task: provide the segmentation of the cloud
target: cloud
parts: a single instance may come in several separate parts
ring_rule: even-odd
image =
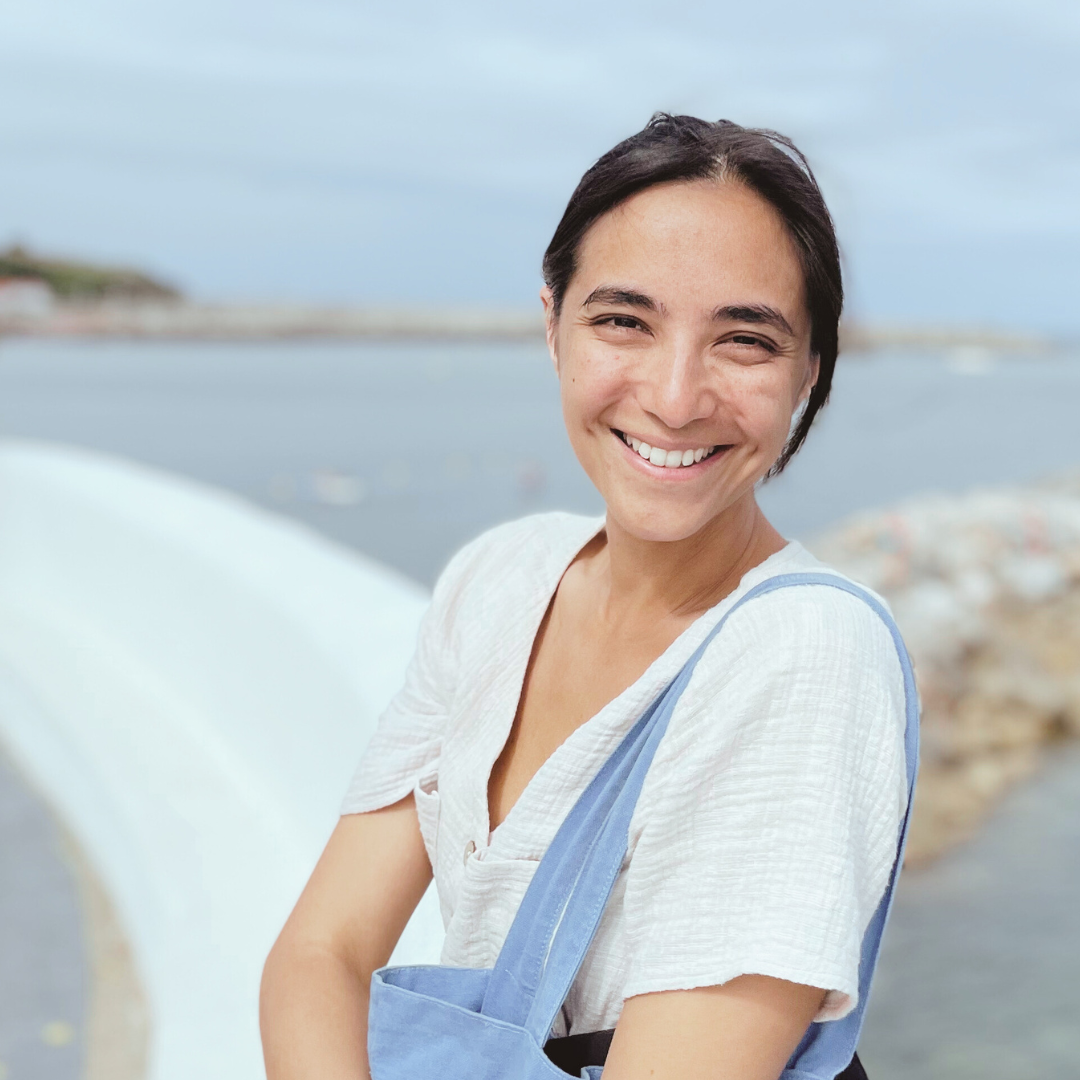
[[[661,107],[773,126],[792,134],[812,157],[841,226],[857,306],[867,317],[965,321],[1011,321],[1070,331],[1080,320],[1069,311],[1078,283],[1080,147],[1080,17],[1074,4],[942,1],[884,5],[777,2],[740,6],[679,0],[664,5],[629,2],[615,10],[567,4],[363,4],[333,0],[215,3],[45,0],[26,6],[8,1],[0,14],[0,133],[9,163],[0,179],[0,234],[19,235],[45,247],[143,261],[205,295],[268,295],[355,300],[525,304],[533,299],[540,254],[576,179],[595,157]]]

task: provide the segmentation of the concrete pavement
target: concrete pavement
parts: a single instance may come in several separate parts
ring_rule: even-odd
[[[89,985],[89,968],[77,880],[63,852],[64,837],[47,807],[29,787],[0,748],[0,1079],[5,1080],[81,1080]]]

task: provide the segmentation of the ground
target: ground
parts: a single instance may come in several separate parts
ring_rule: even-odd
[[[75,841],[0,748],[0,1080],[140,1080],[144,1076],[148,1019],[129,948],[108,898]]]

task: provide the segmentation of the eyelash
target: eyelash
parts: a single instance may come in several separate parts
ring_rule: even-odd
[[[641,322],[632,316],[626,315],[611,315],[607,316],[603,316],[594,321],[594,325],[611,325],[616,326],[620,329],[637,329],[642,327]],[[619,325],[618,320],[622,320],[625,323],[631,325]]]
[[[642,328],[642,323],[633,316],[625,315],[608,315],[597,318],[592,325],[610,325],[622,329],[630,330]],[[739,345],[760,346],[770,353],[777,351],[771,342],[752,334],[741,333],[732,336],[729,340]]]
[[[770,352],[776,352],[775,348],[771,342],[753,335],[745,334],[738,334],[733,336],[730,340],[738,344],[743,344],[760,346]]]

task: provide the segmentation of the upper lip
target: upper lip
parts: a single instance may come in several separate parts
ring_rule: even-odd
[[[706,441],[690,443],[673,444],[663,438],[655,439],[653,437],[645,436],[623,429],[611,428],[618,436],[638,440],[647,444],[653,448],[658,448],[665,451],[681,451],[701,449],[710,450],[729,444],[713,441]]]

